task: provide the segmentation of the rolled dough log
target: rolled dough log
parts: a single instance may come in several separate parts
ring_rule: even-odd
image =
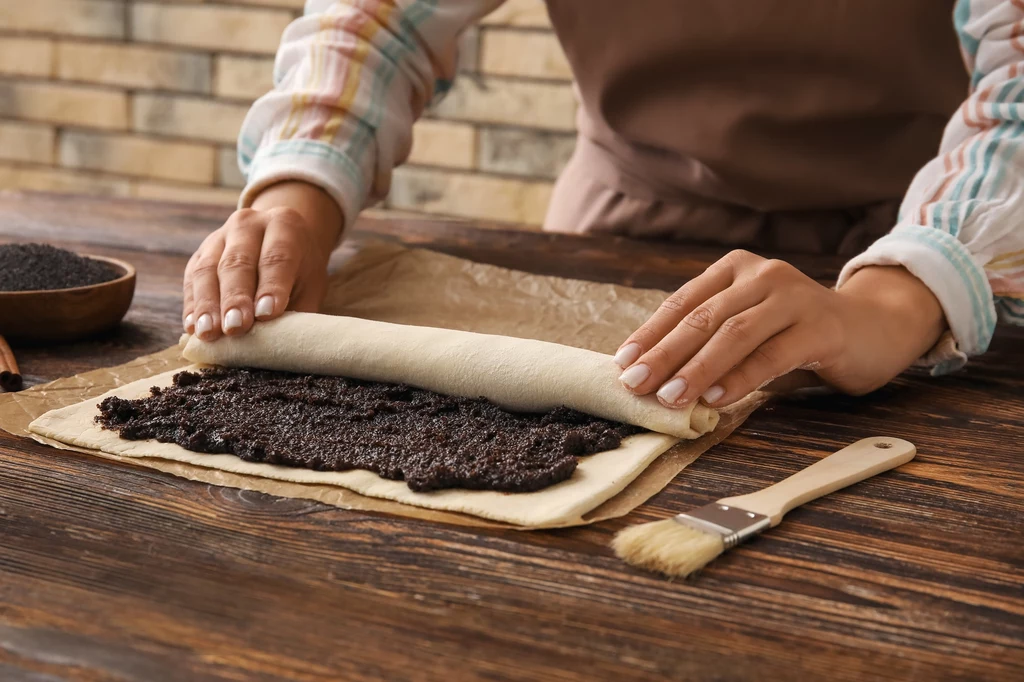
[[[680,410],[663,407],[653,395],[638,397],[627,392],[617,379],[621,371],[609,355],[549,342],[437,328],[393,324],[356,318],[303,313],[288,313],[275,320],[256,324],[248,334],[207,343],[194,336],[187,339],[183,352],[186,359],[198,363],[344,376],[359,379],[406,384],[448,395],[486,398],[512,411],[542,411],[561,406],[684,439],[693,439],[714,429],[719,413],[698,402]]]

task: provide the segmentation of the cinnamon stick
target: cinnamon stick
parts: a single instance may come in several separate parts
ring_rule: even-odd
[[[0,390],[12,392],[21,390],[23,386],[23,381],[19,369],[12,351],[10,347],[4,338],[0,335]]]

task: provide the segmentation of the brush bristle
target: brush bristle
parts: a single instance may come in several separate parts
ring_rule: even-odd
[[[612,542],[612,547],[618,557],[632,565],[673,577],[685,577],[700,569],[724,551],[724,544],[721,535],[703,532],[672,519],[631,526],[617,533]]]

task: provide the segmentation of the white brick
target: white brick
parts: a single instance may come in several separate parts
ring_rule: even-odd
[[[470,125],[431,120],[421,120],[414,127],[413,145],[408,161],[413,164],[430,165],[466,169],[471,169],[475,164],[477,130]]]
[[[127,124],[127,98],[124,93],[86,87],[47,83],[0,82],[0,117],[14,118],[109,129],[124,129]]]
[[[555,178],[569,160],[575,145],[575,135],[522,129],[488,129],[480,130],[480,137],[478,166],[483,171],[543,178]]]
[[[211,88],[211,59],[208,55],[125,44],[107,44],[62,42],[57,44],[57,77],[64,80],[82,81],[108,84],[124,88],[175,90],[207,94]]]
[[[40,77],[48,77],[52,74],[53,60],[53,42],[46,39],[5,36],[0,39],[0,74]]]
[[[533,226],[541,226],[551,194],[551,184],[498,178],[462,173],[449,173],[442,171],[405,167],[395,170],[388,206],[401,210],[409,210]]]
[[[0,5],[0,27],[10,31],[32,31],[63,35],[109,38],[125,38],[124,3],[116,0],[1,0]]]
[[[242,121],[248,110],[247,106],[222,103],[204,99],[163,95],[138,94],[132,100],[132,124],[135,131],[186,138],[232,143],[236,141]]]
[[[549,79],[572,80],[572,73],[559,42],[552,33],[501,29],[488,29],[483,32],[481,40],[481,52],[480,71],[491,74]]]
[[[125,175],[208,184],[212,184],[214,180],[214,150],[211,146],[166,141],[126,135],[105,135],[72,131],[64,131],[59,140],[59,156],[61,165],[70,168],[94,170]]]
[[[485,25],[503,25],[523,27],[545,27],[550,26],[550,22],[545,5],[541,0],[508,0],[497,9],[483,19],[481,23]]]
[[[254,100],[273,89],[273,75],[274,59],[267,57],[248,57],[229,55],[218,55],[215,59],[214,93],[218,97]]]
[[[516,81],[492,76],[478,80],[464,77],[457,80],[454,88],[434,110],[439,117],[466,121],[504,124],[567,131],[573,130],[575,126],[576,101],[570,84],[529,82]]]
[[[54,161],[55,130],[51,127],[5,121],[0,121],[0,159],[31,162],[39,164],[50,164]]]
[[[293,18],[289,11],[238,7],[133,3],[130,8],[132,38],[136,41],[162,43],[204,48],[219,51],[233,51],[274,54],[284,29]]]

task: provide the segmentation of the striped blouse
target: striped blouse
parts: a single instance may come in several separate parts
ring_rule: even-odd
[[[456,72],[458,36],[470,25],[502,4],[501,0],[307,0],[305,14],[286,29],[275,63],[274,89],[256,101],[245,120],[238,141],[239,164],[248,181],[238,205],[247,207],[265,186],[288,179],[306,180],[323,188],[341,205],[348,225],[363,207],[387,195],[392,169],[409,155],[414,121],[429,103],[447,91]],[[937,156],[917,173],[904,199],[895,228],[846,265],[840,276],[840,285],[859,267],[878,264],[903,265],[930,287],[942,305],[951,333],[925,360],[937,372],[953,371],[988,348],[998,319],[1024,325],[1024,0],[958,0],[952,20],[971,79],[971,93],[947,125]]]

